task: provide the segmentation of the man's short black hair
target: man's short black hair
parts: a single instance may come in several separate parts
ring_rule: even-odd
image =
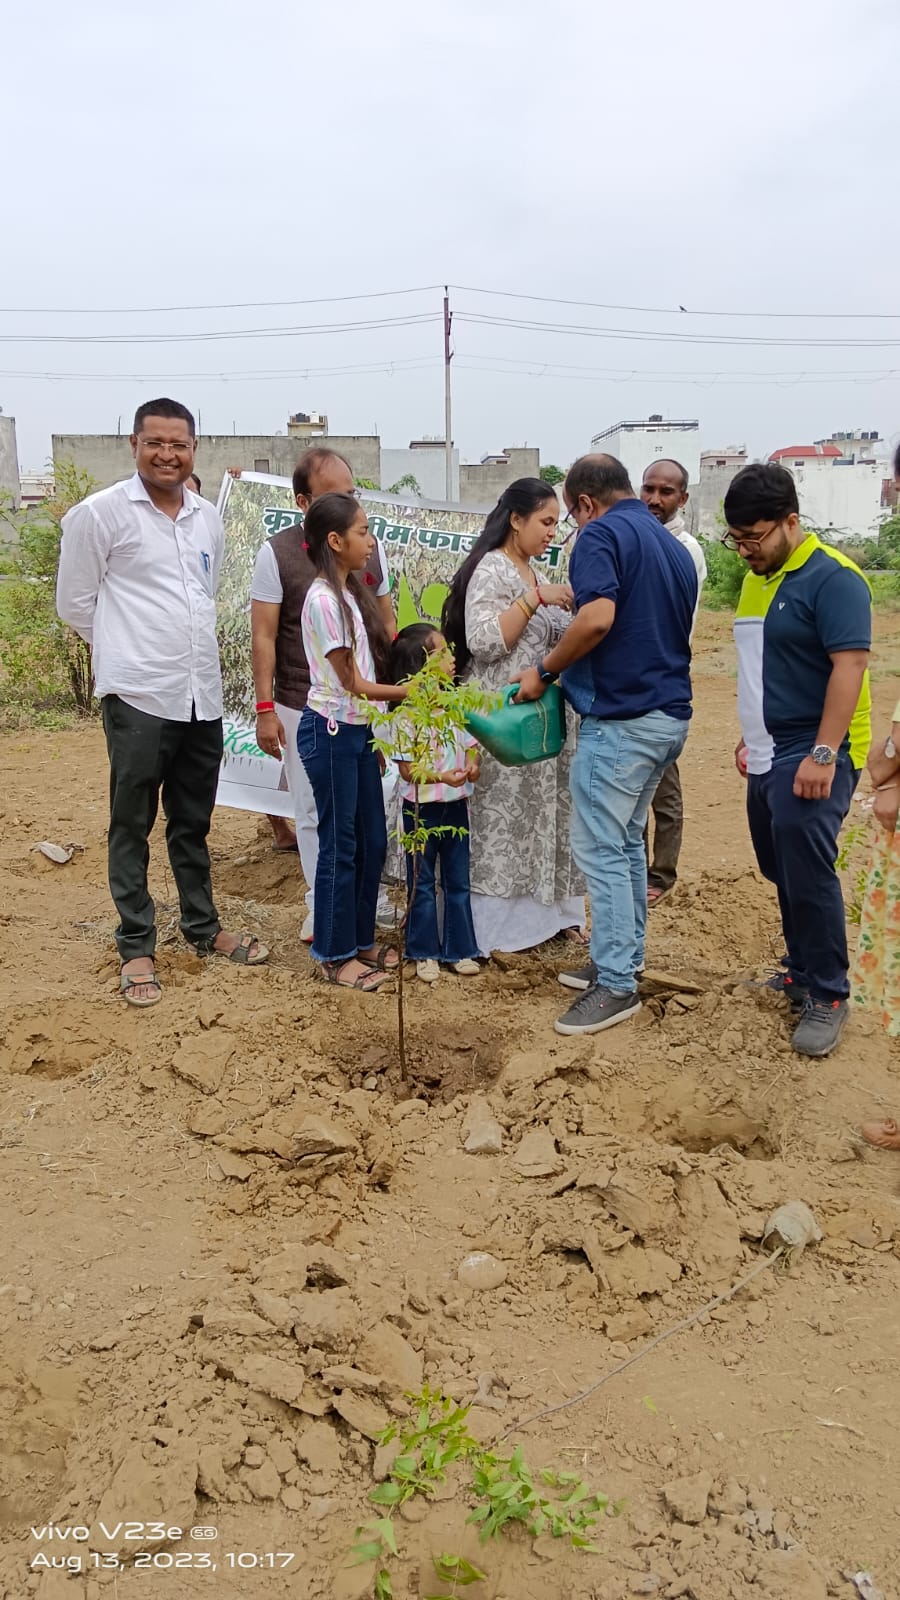
[[[292,476],[292,486],[295,499],[299,496],[311,497],[310,481],[312,473],[329,459],[338,459],[352,472],[350,464],[340,453],[326,447],[311,447],[303,453],[296,464]]]
[[[196,486],[196,492],[201,493],[201,481],[199,477],[196,473],[191,473],[189,481],[193,481]]]
[[[898,444],[894,457],[894,463],[893,461],[895,479],[896,478],[900,479],[900,444]]]
[[[779,522],[793,513],[799,513],[799,503],[795,481],[791,473],[777,463],[752,463],[739,471],[731,483],[724,498],[724,514],[727,525],[738,530],[751,528],[759,521]]]
[[[184,405],[169,398],[160,398],[143,404],[136,410],[133,426],[133,434],[138,435],[147,417],[153,416],[186,422],[192,439],[196,437],[195,421],[193,415]]]
[[[578,458],[569,469],[565,480],[564,491],[569,500],[576,502],[583,495],[604,505],[612,503],[615,498],[623,496],[633,496],[634,492],[626,467],[616,458],[607,454],[592,454]]]
[[[652,467],[665,464],[673,466],[680,474],[682,479],[681,492],[688,493],[689,481],[688,472],[682,463],[673,458],[661,458],[648,464],[644,471],[643,478],[650,471]]]

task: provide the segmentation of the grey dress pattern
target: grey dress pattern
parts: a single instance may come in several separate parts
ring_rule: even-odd
[[[548,908],[584,891],[584,883],[572,860],[570,845],[571,800],[568,777],[574,748],[574,718],[568,712],[568,736],[560,758],[516,768],[505,767],[483,751],[481,774],[470,803],[471,883],[472,893],[508,899],[528,897]],[[465,610],[466,639],[471,656],[464,678],[477,680],[486,690],[501,690],[557,643],[571,619],[561,608],[539,607],[511,651],[504,642],[498,618],[519,596],[527,594],[527,585],[515,565],[500,550],[486,554],[475,570],[467,590]]]

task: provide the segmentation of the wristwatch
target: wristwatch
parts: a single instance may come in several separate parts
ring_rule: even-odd
[[[837,752],[826,744],[820,744],[813,747],[810,753],[814,762],[819,765],[824,766],[830,766],[835,764],[837,757]]]
[[[897,750],[895,744],[890,734],[885,741],[883,749],[885,757],[892,760],[897,758]]]
[[[541,660],[536,665],[536,670],[541,681],[546,684],[551,684],[557,681],[559,674],[554,672],[548,671],[544,666]]]

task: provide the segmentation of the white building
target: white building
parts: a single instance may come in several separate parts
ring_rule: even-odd
[[[48,468],[41,470],[26,470],[20,473],[21,495],[21,504],[25,508],[41,504],[55,495],[55,482],[52,470]]]
[[[802,519],[836,542],[852,542],[876,536],[883,516],[884,465],[876,459],[855,459],[855,451],[847,455],[842,454],[842,446],[832,441],[821,441],[814,444],[779,448],[768,459],[787,468],[795,478]]]
[[[444,439],[424,439],[411,441],[408,449],[381,447],[381,488],[386,491],[406,477],[414,478],[419,487],[419,497],[425,501],[442,502],[447,499],[446,470],[446,453]],[[451,474],[452,484],[450,500],[459,501],[460,465],[459,449],[453,446],[451,458]]]
[[[700,478],[700,449],[699,422],[695,420],[670,420],[655,414],[643,421],[621,421],[597,434],[591,441],[592,450],[607,453],[619,459],[626,467],[635,490],[639,487],[644,470],[656,460],[673,459],[681,463],[687,471],[689,484],[697,485]]]

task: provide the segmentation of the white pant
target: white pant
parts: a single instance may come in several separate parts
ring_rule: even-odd
[[[313,910],[315,877],[318,854],[318,830],[317,811],[313,791],[297,751],[297,734],[301,712],[276,703],[276,713],[283,726],[286,740],[283,756],[286,774],[293,805],[299,853],[302,871],[307,885],[306,902],[309,912]]]

